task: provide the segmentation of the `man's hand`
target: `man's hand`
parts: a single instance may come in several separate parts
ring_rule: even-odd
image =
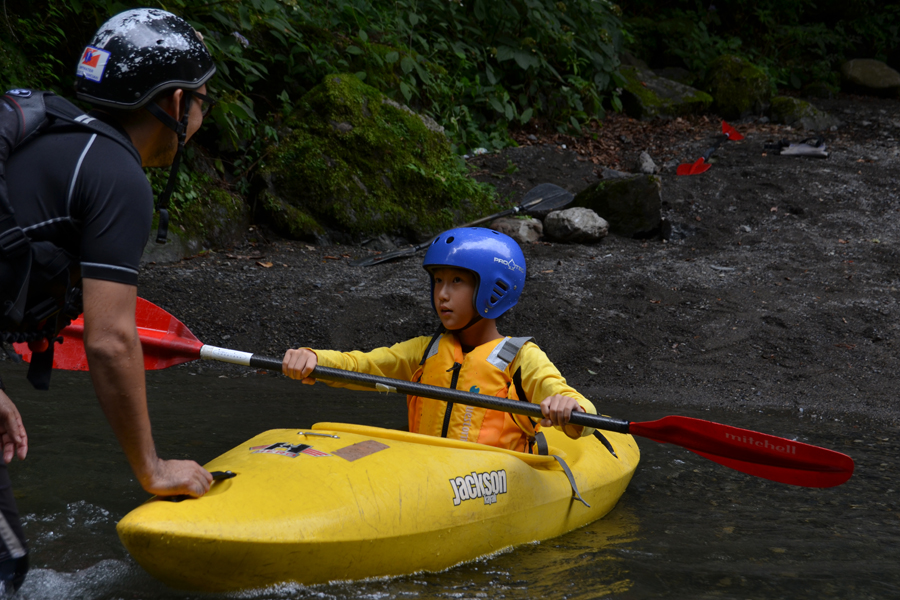
[[[208,491],[213,480],[212,475],[202,467],[193,461],[177,460],[165,460],[159,459],[155,469],[146,481],[141,481],[142,487],[149,493],[161,496],[186,495],[193,497],[200,497]]]
[[[0,443],[2,443],[3,459],[5,463],[9,463],[15,454],[21,460],[25,459],[28,449],[27,435],[19,412],[14,404],[4,391],[0,390]]]
[[[575,439],[579,438],[584,430],[583,426],[569,425],[569,421],[572,412],[585,412],[575,399],[567,396],[559,395],[554,395],[543,400],[540,405],[541,411],[544,417],[540,424],[545,427],[550,426],[559,426],[570,438]]]
[[[307,376],[317,367],[317,355],[312,351],[306,348],[300,348],[298,349],[291,349],[287,351],[283,359],[283,373],[293,379],[299,379],[306,384],[314,384],[316,380]]]

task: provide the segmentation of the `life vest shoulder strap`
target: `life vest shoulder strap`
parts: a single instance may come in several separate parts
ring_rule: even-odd
[[[425,364],[426,360],[436,355],[439,350],[439,345],[438,343],[445,330],[442,326],[433,336],[428,345],[419,364],[421,366]]]
[[[518,337],[516,338],[508,338],[496,346],[487,359],[487,361],[501,371],[506,370],[518,354],[524,344],[534,339],[530,337]]]

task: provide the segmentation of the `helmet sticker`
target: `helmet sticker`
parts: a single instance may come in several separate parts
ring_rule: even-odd
[[[76,75],[96,82],[100,82],[110,56],[110,52],[87,45],[78,66]]]

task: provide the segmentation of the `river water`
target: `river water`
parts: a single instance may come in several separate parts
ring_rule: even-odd
[[[643,457],[632,483],[614,511],[602,520],[559,538],[518,548],[440,573],[309,587],[290,585],[229,595],[185,593],[165,587],[135,565],[117,539],[115,523],[147,498],[135,481],[98,406],[87,374],[55,372],[50,393],[27,390],[22,368],[4,364],[4,376],[24,417],[30,440],[29,458],[10,467],[31,550],[32,570],[17,597],[30,600],[169,599],[329,599],[440,598],[579,599],[708,598],[743,599],[900,598],[900,514],[898,468],[900,430],[767,411],[748,414],[674,410],[656,402],[652,407],[624,406],[611,416],[637,421],[653,420],[669,414],[686,414],[828,447],[853,456],[857,472],[844,486],[821,490],[786,486],[737,473],[678,448],[638,439]],[[269,428],[308,427],[321,420],[404,428],[406,422],[404,398],[302,385],[282,377],[253,374],[243,378],[193,366],[147,374],[152,416],[159,453],[168,458],[191,458],[203,463]]]

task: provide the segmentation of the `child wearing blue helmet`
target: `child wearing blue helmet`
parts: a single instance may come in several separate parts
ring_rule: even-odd
[[[538,423],[524,416],[413,396],[408,397],[409,431],[481,443],[513,450],[531,452],[542,450],[541,426],[557,426],[573,439],[593,432],[568,423],[573,410],[597,414],[594,406],[569,385],[539,347],[527,338],[505,337],[498,332],[496,319],[517,303],[525,282],[525,258],[516,242],[502,233],[482,228],[457,228],[445,232],[434,238],[422,264],[431,276],[431,302],[444,328],[437,335],[420,337],[369,352],[342,352],[304,348],[287,351],[283,361],[283,373],[309,384],[316,382],[308,374],[318,365],[524,401],[539,403],[544,418]],[[356,387],[351,385],[330,383],[335,386]]]

